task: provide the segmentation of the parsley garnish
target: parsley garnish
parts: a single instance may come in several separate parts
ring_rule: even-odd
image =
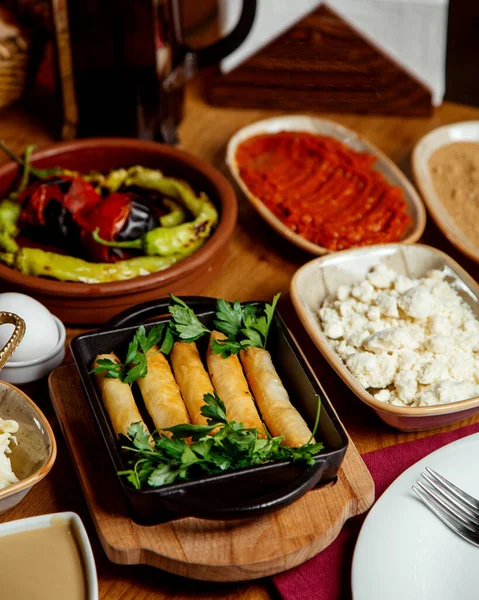
[[[172,315],[173,319],[172,326],[174,332],[179,339],[183,341],[192,342],[197,340],[205,334],[211,332],[200,321],[192,309],[188,307],[186,303],[172,294],[169,294],[173,303],[169,305],[169,311]]]
[[[247,429],[240,423],[228,421],[224,404],[216,394],[205,394],[204,399],[205,403],[200,412],[206,417],[208,425],[181,424],[162,430],[172,433],[171,439],[163,433],[154,432],[154,448],[150,447],[148,434],[140,423],[132,424],[128,430],[128,436],[120,435],[120,444],[126,455],[131,468],[117,474],[126,477],[135,488],[157,487],[180,480],[191,480],[205,474],[212,475],[273,461],[288,459],[297,462],[303,462],[307,465],[314,465],[314,456],[325,447],[320,443],[309,443],[296,449],[281,445],[283,437],[272,437],[260,438],[258,429]],[[316,432],[319,419],[320,401],[318,396],[318,410],[313,436]],[[192,442],[189,446],[183,438],[191,438]]]
[[[247,304],[242,307],[237,301],[233,305],[223,300],[218,300],[214,324],[217,329],[229,337],[225,340],[212,340],[212,351],[225,357],[238,353],[241,349],[251,346],[262,348],[266,348],[267,340],[275,309],[280,296],[279,292],[274,297],[271,304],[266,304],[262,311],[253,305]]]
[[[126,383],[132,384],[139,378],[145,377],[148,368],[146,353],[162,341],[159,351],[166,355],[170,352],[176,340],[194,342],[210,331],[198,318],[192,309],[182,300],[170,293],[171,303],[168,307],[173,319],[168,325],[160,324],[153,327],[147,334],[144,326],[139,327],[129,345],[124,363],[115,363],[109,359],[99,359],[95,368],[90,373],[105,373],[106,378],[117,378]],[[280,296],[278,293],[273,299],[272,304],[266,304],[263,310],[251,304],[242,305],[237,300],[231,303],[221,299],[217,300],[214,325],[218,330],[228,336],[226,340],[212,340],[213,352],[220,354],[225,358],[249,346],[265,348],[276,305]]]
[[[252,304],[241,305],[237,300],[231,303],[221,299],[217,300],[215,316],[213,323],[216,329],[228,337],[224,340],[212,340],[212,349],[216,354],[220,354],[225,358],[232,354],[236,354],[243,348],[250,346],[265,348],[267,343],[268,335],[274,313],[280,294],[276,294],[271,304],[266,304],[263,310]],[[168,306],[173,318],[172,328],[176,337],[187,342],[193,342],[211,331],[203,325],[193,311],[181,300],[170,294],[173,303]]]
[[[125,383],[132,384],[139,378],[143,378],[147,373],[147,352],[159,344],[163,340],[159,349],[163,354],[168,354],[172,349],[174,342],[171,327],[164,324],[158,324],[150,329],[147,335],[144,325],[138,328],[132,340],[129,344],[126,356],[124,363],[116,363],[108,359],[98,359],[96,367],[91,370],[90,373],[100,373],[105,372],[106,378],[118,378]]]

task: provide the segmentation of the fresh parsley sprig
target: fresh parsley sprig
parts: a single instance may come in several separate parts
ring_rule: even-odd
[[[242,304],[237,300],[232,303],[222,299],[217,300],[215,316],[213,323],[216,329],[228,337],[224,340],[212,340],[212,349],[214,353],[220,354],[225,358],[233,354],[237,354],[241,349],[251,346],[265,348],[274,313],[280,294],[274,296],[272,304],[266,304],[263,310],[252,304]],[[169,306],[169,310],[173,318],[172,326],[175,337],[187,342],[195,341],[210,331],[198,318],[194,312],[185,302],[170,294],[172,302]]]
[[[213,323],[217,329],[229,337],[224,340],[212,340],[212,351],[225,357],[238,353],[242,349],[251,346],[262,348],[266,348],[270,328],[277,303],[280,297],[279,293],[274,296],[272,304],[266,304],[263,311],[254,305],[248,304],[242,306],[238,303],[231,304],[223,300],[217,302],[216,318]]]
[[[172,328],[177,338],[183,341],[191,342],[195,341],[201,337],[206,333],[210,333],[210,330],[203,325],[194,312],[186,303],[172,294],[169,295],[172,301],[168,308],[170,313],[173,317]]]
[[[314,456],[324,448],[321,443],[309,443],[296,449],[281,445],[283,437],[260,437],[257,429],[244,428],[241,423],[228,421],[225,406],[217,394],[206,394],[201,412],[207,419],[208,425],[181,424],[163,430],[171,433],[172,437],[157,432],[153,433],[154,449],[150,446],[148,433],[140,423],[132,424],[128,430],[128,436],[120,435],[120,443],[132,468],[117,473],[126,477],[135,488],[157,487],[180,480],[184,481],[194,479],[205,474],[216,474],[269,462],[287,459],[309,465],[314,464]],[[313,433],[315,435],[319,420],[320,400],[318,396],[318,409],[316,423]],[[191,438],[191,444],[187,444],[184,438]]]
[[[174,344],[174,339],[171,327],[165,324],[158,324],[150,329],[148,333],[143,325],[138,328],[132,340],[129,344],[124,363],[116,363],[109,359],[104,358],[97,361],[97,366],[90,371],[90,373],[105,373],[106,378],[118,378],[125,383],[132,384],[139,378],[143,378],[147,373],[147,354],[149,350],[161,343],[159,351],[165,354],[169,354]]]

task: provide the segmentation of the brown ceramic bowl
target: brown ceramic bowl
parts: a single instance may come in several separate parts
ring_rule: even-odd
[[[25,275],[4,265],[0,265],[1,291],[12,290],[31,295],[44,304],[66,324],[94,324],[103,323],[116,314],[132,305],[163,296],[168,292],[180,295],[193,295],[201,292],[223,264],[226,257],[226,247],[234,229],[237,215],[237,201],[234,191],[225,177],[210,165],[188,153],[159,143],[132,139],[110,138],[96,138],[60,143],[34,154],[32,164],[38,167],[48,167],[59,166],[83,172],[92,171],[107,171],[117,167],[139,165],[162,170],[165,175],[185,179],[196,191],[204,191],[218,208],[220,215],[218,226],[211,237],[196,253],[175,265],[161,272],[124,281],[98,284],[63,282]],[[13,184],[18,171],[17,166],[12,163],[0,168],[0,197],[4,197]]]

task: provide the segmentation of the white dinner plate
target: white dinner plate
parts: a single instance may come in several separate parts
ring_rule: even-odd
[[[411,488],[426,466],[430,466],[451,481],[472,495],[479,498],[479,434],[474,434],[450,444],[425,457],[398,477],[374,505],[363,525],[355,549],[352,567],[352,600],[477,600],[479,596],[479,548],[467,542],[449,529],[417,498]]]

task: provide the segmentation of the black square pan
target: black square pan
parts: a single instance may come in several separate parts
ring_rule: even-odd
[[[312,429],[315,422],[318,393],[322,400],[319,424],[316,439],[324,444],[324,450],[315,457],[314,465],[309,467],[286,460],[206,477],[189,482],[175,483],[152,489],[136,490],[124,477],[118,480],[132,518],[139,523],[155,523],[188,516],[211,519],[246,518],[268,513],[288,505],[316,486],[331,482],[336,476],[345,454],[348,442],[346,433],[336,416],[324,391],[318,382],[278,312],[276,312],[268,340],[268,349],[272,355],[273,361],[294,405]],[[147,329],[157,323],[169,321],[171,317],[167,314],[168,297],[138,305],[123,312],[108,323],[104,329],[81,335],[72,340],[71,348],[91,409],[101,433],[115,473],[127,467],[116,440],[113,430],[92,376],[89,372],[96,356],[101,353],[114,352],[122,358],[138,325],[144,323]],[[216,302],[214,298],[198,297],[182,297],[184,301],[192,308],[207,327],[211,328]],[[207,341],[207,335],[198,342],[200,353],[204,357]],[[143,402],[137,396],[140,412]],[[144,415],[146,423],[150,424],[148,415]]]

